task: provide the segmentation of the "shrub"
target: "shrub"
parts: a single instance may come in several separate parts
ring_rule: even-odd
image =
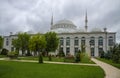
[[[61,57],[65,57],[65,55],[63,51],[62,51],[58,53],[58,56]]]
[[[77,63],[81,61],[81,53],[77,52],[75,58],[75,62]]]
[[[118,50],[113,54],[112,61],[116,63],[120,63],[120,53],[119,55],[120,51],[120,50]]]
[[[1,55],[7,55],[8,54],[8,50],[4,48],[3,48],[1,52]]]
[[[112,57],[112,53],[110,51],[106,51],[108,52],[104,54],[104,58],[107,59],[111,59]]]
[[[64,58],[64,62],[71,62],[71,63],[75,62],[75,59],[73,55],[69,54],[65,56],[67,57]]]
[[[13,51],[8,53],[8,57],[11,59],[17,59],[18,55],[18,52],[15,52]]]
[[[102,51],[100,53],[100,58],[104,58],[105,53],[106,52]]]
[[[51,54],[48,55],[49,61],[53,61],[52,60]]]

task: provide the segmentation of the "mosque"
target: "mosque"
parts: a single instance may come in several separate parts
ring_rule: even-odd
[[[60,43],[58,49],[56,51],[57,54],[59,51],[63,51],[65,54],[65,55],[69,54],[73,55],[80,50],[84,51],[85,52],[90,56],[99,57],[102,51],[106,52],[111,48],[109,47],[113,47],[116,42],[116,32],[111,32],[107,31],[107,28],[99,29],[101,28],[93,28],[92,30],[88,30],[88,24],[87,26],[88,21],[87,17],[87,13],[86,11],[85,18],[85,26],[83,28],[79,29],[77,27],[72,21],[64,19],[65,20],[61,20],[55,23],[53,23],[53,17],[52,15],[51,22],[51,26],[50,31],[56,32],[57,33],[60,40]],[[8,36],[4,36],[4,44],[3,48],[4,48],[10,51],[11,51],[13,47],[14,48],[12,45],[12,39],[17,38],[17,35],[13,35],[13,34]]]

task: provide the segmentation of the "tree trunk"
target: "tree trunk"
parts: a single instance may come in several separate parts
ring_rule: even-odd
[[[43,61],[42,52],[38,52],[39,54],[39,63],[43,63]]]

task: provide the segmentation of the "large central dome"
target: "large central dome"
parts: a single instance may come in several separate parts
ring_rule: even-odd
[[[64,20],[66,19],[62,20],[61,20],[56,23],[57,24],[69,24],[74,25],[72,21],[68,20]]]
[[[68,20],[64,20],[66,19],[62,20],[61,20],[57,22],[57,23],[52,26],[50,31],[53,31],[57,33],[68,33],[79,32],[83,32],[85,31],[81,29],[77,29],[77,28],[72,21]]]
[[[64,20],[66,19],[62,20],[61,20],[57,22],[57,23],[52,26],[52,29],[64,28],[71,29],[76,29],[76,27],[73,23],[72,21],[68,20]]]

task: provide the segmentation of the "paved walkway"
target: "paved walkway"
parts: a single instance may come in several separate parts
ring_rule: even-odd
[[[119,69],[115,67],[113,67],[113,66],[98,60],[94,58],[92,58],[92,62],[93,61],[102,68],[103,68],[104,72],[105,70],[106,77],[104,78],[120,78],[120,69]]]
[[[71,63],[59,62],[54,62],[48,61],[44,61],[44,63],[48,63],[57,64],[63,64],[76,65],[81,65],[94,66],[99,66],[97,64],[93,64],[81,63]],[[0,60],[12,61],[25,62],[37,62],[39,61],[31,60],[9,60],[9,58],[0,58]]]

